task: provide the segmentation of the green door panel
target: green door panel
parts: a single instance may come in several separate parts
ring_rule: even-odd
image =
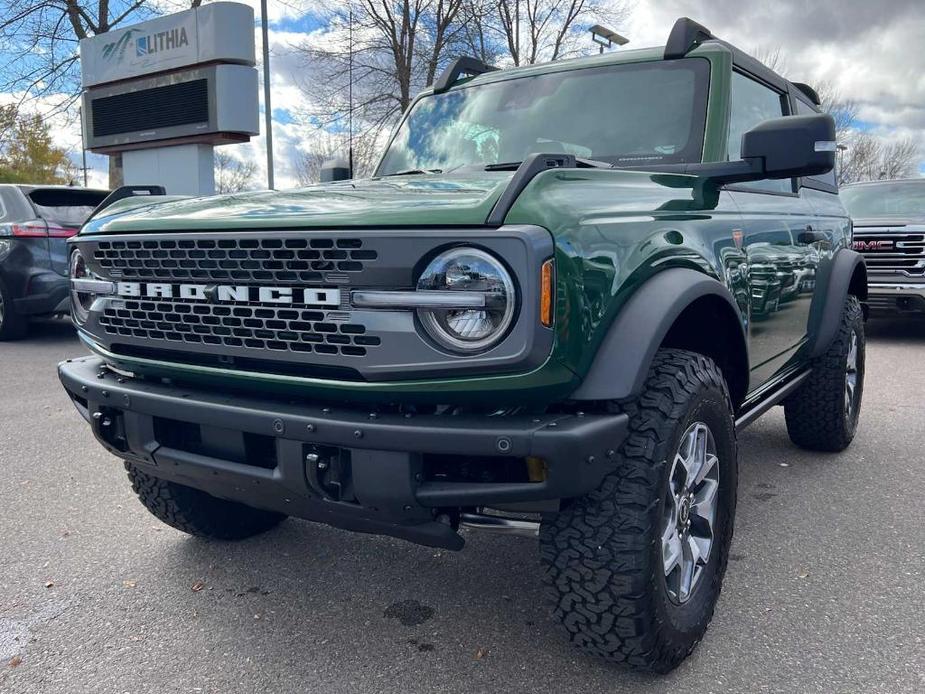
[[[749,341],[752,365],[751,387],[758,387],[780,372],[806,339],[818,257],[811,249],[799,241],[801,233],[814,223],[814,213],[809,203],[798,196],[737,189],[731,193],[741,212],[750,292],[750,311]]]

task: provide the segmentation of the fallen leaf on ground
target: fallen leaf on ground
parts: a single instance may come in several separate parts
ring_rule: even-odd
[[[123,583],[123,587],[128,588],[135,588],[137,584],[137,580],[133,579],[128,579],[130,580],[124,580]]]
[[[479,647],[476,652],[474,656],[474,660],[480,660],[484,658],[488,655],[489,651],[486,647]]]
[[[206,586],[203,580],[198,580],[192,584],[191,589],[193,592],[197,592],[201,591]]]
[[[803,570],[798,574],[798,578],[802,579],[808,577],[809,573],[807,570]]]
[[[9,662],[9,667],[14,668],[20,665],[22,661],[22,657],[19,655],[14,655]]]
[[[44,583],[45,588],[50,588],[54,586],[55,585],[53,581],[48,581]]]

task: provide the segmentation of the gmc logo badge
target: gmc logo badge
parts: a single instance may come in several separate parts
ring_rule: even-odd
[[[890,240],[857,240],[853,241],[853,250],[864,252],[867,251],[875,251],[888,250],[894,248],[894,241]]]

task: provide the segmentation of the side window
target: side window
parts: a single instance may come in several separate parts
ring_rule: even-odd
[[[740,159],[742,138],[743,134],[763,121],[786,115],[781,94],[738,72],[733,72],[731,87],[731,107],[729,133],[727,141],[727,155],[729,160]],[[746,184],[745,187],[774,192],[793,192],[792,180],[767,180]]]
[[[0,223],[12,221],[12,215],[8,212],[8,208],[7,201],[5,198],[6,194],[5,191],[0,190]]]
[[[835,170],[819,176],[808,177],[810,180],[830,186],[835,187],[836,183]],[[811,115],[819,112],[817,109],[798,98],[796,100],[796,115]]]

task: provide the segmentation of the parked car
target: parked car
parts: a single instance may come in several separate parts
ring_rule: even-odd
[[[869,306],[872,311],[925,313],[925,178],[867,182],[843,186],[841,190],[844,203],[852,218],[854,226],[853,247],[865,257],[869,274]]]
[[[73,187],[0,184],[0,340],[19,339],[27,333],[29,318],[69,312],[69,300],[67,239],[75,234],[94,209],[107,195],[109,191]]]
[[[855,436],[862,399],[865,349],[861,304],[868,292],[863,258],[850,249],[850,223],[834,186],[835,127],[812,88],[788,81],[694,22],[680,19],[664,48],[634,50],[499,71],[470,58],[457,60],[410,106],[370,180],[336,181],[298,190],[157,203],[156,198],[121,200],[91,219],[70,243],[75,324],[91,355],[59,364],[61,383],[103,446],[123,460],[136,493],[152,515],[187,533],[230,541],[256,535],[293,516],[448,549],[463,548],[459,527],[536,534],[554,613],[573,643],[586,652],[636,668],[666,671],[678,665],[704,636],[727,569],[737,495],[737,432],[775,405],[782,405],[791,441],[809,450],[842,452]],[[774,281],[797,285],[792,248],[809,249],[819,272],[810,296],[798,298],[758,325],[752,319],[749,287],[770,281],[752,274],[748,257],[760,256]],[[762,235],[793,228],[785,253],[768,253]],[[786,529],[766,527],[787,543]]]

